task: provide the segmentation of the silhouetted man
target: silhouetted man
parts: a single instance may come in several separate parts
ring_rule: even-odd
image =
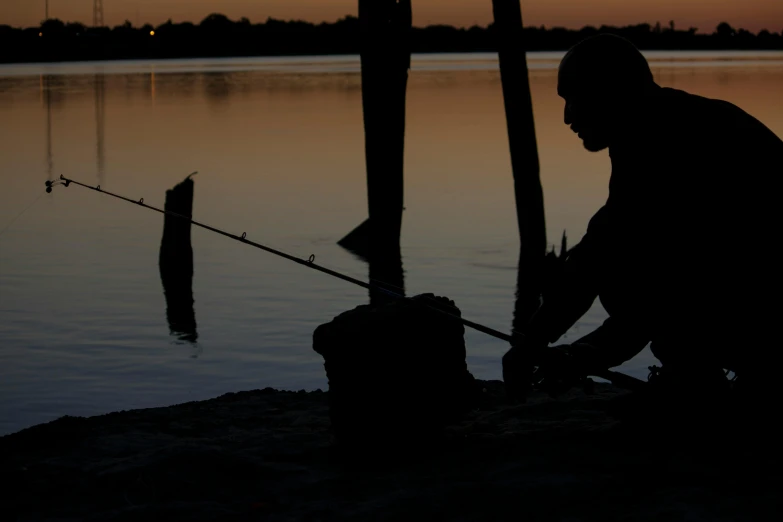
[[[774,249],[780,229],[777,207],[780,197],[775,188],[783,160],[783,142],[763,124],[734,105],[656,85],[646,59],[630,42],[617,36],[601,35],[583,41],[568,52],[559,67],[558,93],[565,101],[565,122],[582,139],[585,149],[595,152],[608,148],[612,166],[608,200],[591,220],[583,240],[568,254],[562,291],[544,304],[525,332],[524,341],[503,356],[504,376],[510,394],[523,394],[530,381],[529,367],[538,366],[540,375],[556,379],[566,375],[589,374],[590,369],[615,367],[633,357],[649,344],[662,365],[657,381],[681,390],[716,392],[727,383],[723,369],[733,370],[747,389],[769,385],[781,371],[778,335],[779,265]],[[595,331],[569,346],[547,348],[580,318],[599,297],[610,318]]]

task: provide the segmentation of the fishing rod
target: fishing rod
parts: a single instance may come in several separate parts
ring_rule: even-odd
[[[301,265],[321,272],[369,290],[383,293],[390,297],[397,299],[405,299],[405,296],[376,285],[346,275],[316,264],[314,255],[310,255],[307,260],[294,256],[250,240],[245,232],[238,235],[198,222],[187,216],[155,207],[144,203],[144,199],[135,200],[101,189],[100,184],[94,187],[60,175],[58,182],[52,181],[46,181],[46,192],[51,193],[54,186],[61,185],[67,187],[73,184],[158,212],[162,214],[186,221],[196,226],[270,253]],[[514,331],[515,337],[456,315],[434,306],[424,305],[431,309],[460,322],[465,326],[501,340],[514,344],[520,340],[524,335]],[[636,390],[646,386],[646,382],[622,373],[606,370],[594,370],[591,374],[609,381],[618,386],[631,390]],[[437,306],[443,306],[439,301]]]

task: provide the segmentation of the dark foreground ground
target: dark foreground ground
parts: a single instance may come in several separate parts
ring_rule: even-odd
[[[350,461],[332,444],[326,394],[264,390],[229,394],[212,400],[162,408],[121,412],[93,418],[67,417],[0,438],[1,520],[189,520],[340,520],[357,521],[380,520],[781,520],[781,473],[773,447],[758,443],[740,445],[712,430],[697,436],[662,438],[632,434],[606,414],[608,403],[621,392],[606,385],[598,385],[590,395],[578,390],[556,400],[540,394],[522,406],[506,403],[501,382],[485,382],[482,405],[460,424],[450,428],[444,440],[417,453],[405,452],[385,461],[369,454]]]

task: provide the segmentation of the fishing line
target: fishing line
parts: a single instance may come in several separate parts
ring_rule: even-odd
[[[158,208],[144,203],[144,199],[135,200],[101,189],[100,184],[94,187],[60,175],[58,182],[46,181],[46,192],[50,193],[54,186],[62,185],[68,187],[73,184],[158,212],[162,214],[187,221],[194,225],[267,252],[304,266],[321,272],[369,290],[380,292],[396,299],[405,299],[405,296],[391,291],[383,287],[354,278],[316,264],[314,255],[310,255],[307,260],[297,257],[247,239],[246,232],[238,235],[195,221],[191,217]],[[445,304],[429,299],[436,303],[438,307],[426,305],[429,309],[436,311],[462,323],[463,325],[496,338],[514,344],[518,338],[463,318],[442,309]],[[598,377],[608,380],[619,386],[630,389],[637,389],[647,384],[643,381],[624,374],[607,370],[590,372]],[[516,336],[523,337],[522,334],[514,332]]]
[[[42,196],[46,193],[51,192],[49,184],[46,192],[42,192],[26,207],[18,214],[13,218],[11,220],[0,232],[1,237],[6,231],[10,229],[14,222],[30,209],[31,207],[35,205]]]

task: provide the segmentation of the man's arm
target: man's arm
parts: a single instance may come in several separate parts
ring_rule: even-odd
[[[618,366],[636,356],[650,341],[649,335],[642,329],[621,320],[610,317],[598,328],[592,332],[582,337],[573,343],[571,353],[580,363],[594,369],[606,369]]]
[[[560,345],[543,350],[536,370],[532,376],[532,380],[539,388],[556,395],[571,388],[587,376],[597,376],[607,378],[607,370],[620,365],[635,356],[645,347],[649,340],[642,330],[615,318],[609,317],[599,328],[569,345]],[[620,381],[619,386],[625,386]]]
[[[557,282],[557,291],[550,295],[522,332],[522,337],[502,358],[503,378],[509,396],[523,401],[532,383],[533,369],[541,363],[549,343],[557,341],[591,306],[599,292],[599,276],[598,269],[607,231],[607,211],[605,205],[591,219],[586,233],[581,242],[570,251],[564,265],[564,270]]]
[[[600,270],[601,259],[607,234],[607,207],[603,206],[591,219],[585,235],[581,241],[569,251],[560,280],[556,282],[558,289],[549,300],[545,300],[523,332],[529,342],[545,346],[556,341],[587,312],[592,305],[599,292]]]

